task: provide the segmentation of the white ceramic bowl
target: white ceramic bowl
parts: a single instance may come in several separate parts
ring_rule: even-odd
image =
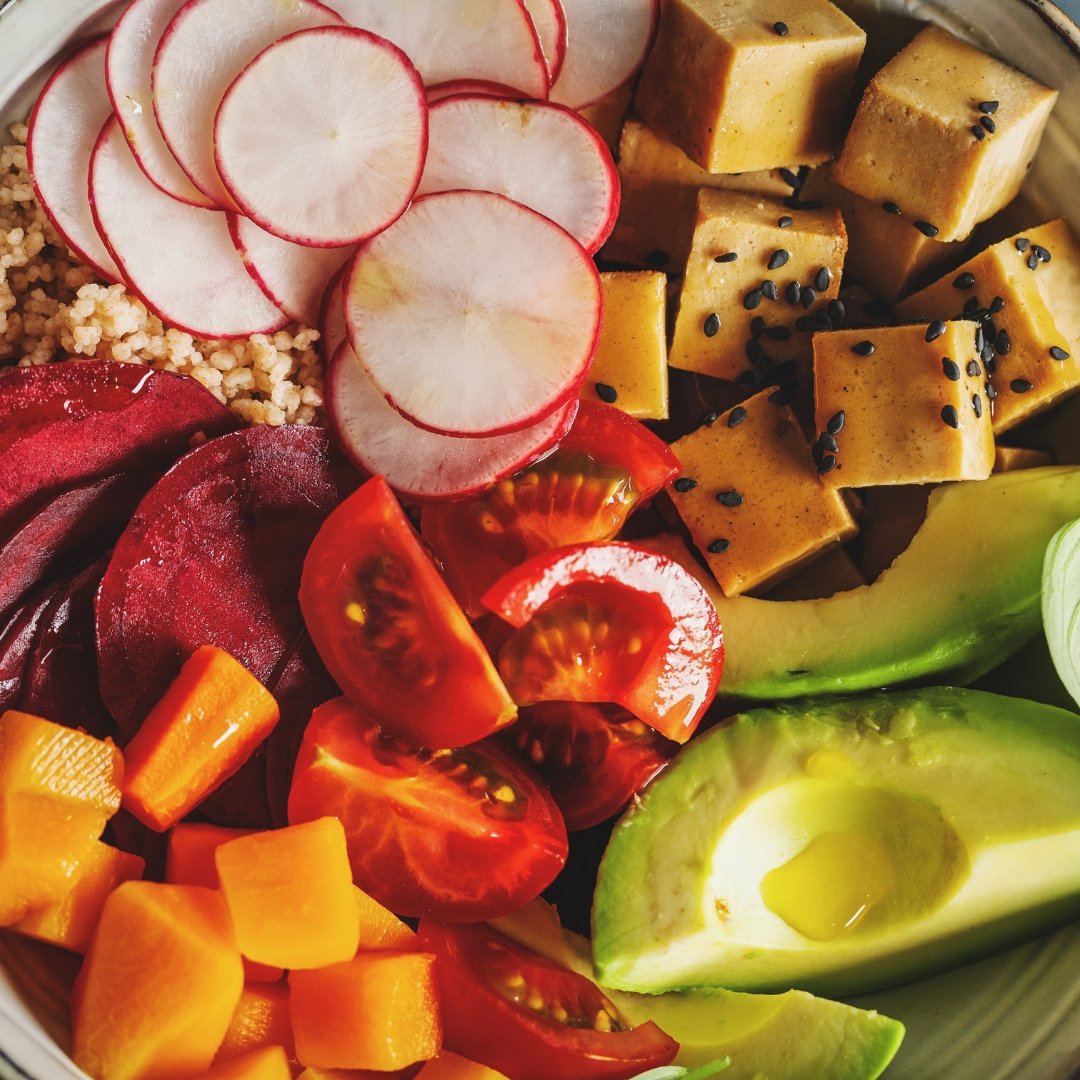
[[[877,1008],[906,1022],[909,1036],[886,1076],[891,1080],[1074,1080],[1080,1076],[1080,930],[1080,925],[998,957],[919,983],[860,999],[858,1004]],[[1028,193],[1044,206],[1066,216],[1080,234],[1080,59],[1080,30],[1053,5],[1042,0],[955,0],[942,4],[912,0],[836,0],[862,24],[893,43],[914,26],[913,20],[934,21],[1062,92],[1028,185]],[[110,27],[124,6],[124,0],[0,0],[0,122],[6,124],[25,117],[54,60],[76,43]],[[47,1030],[62,1038],[54,1015],[40,1022],[41,1012],[0,963],[0,1076],[7,1080],[63,1080],[84,1075],[72,1066]]]

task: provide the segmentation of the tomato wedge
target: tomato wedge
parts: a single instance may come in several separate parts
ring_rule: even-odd
[[[504,748],[489,741],[462,748],[441,750],[417,749],[382,732],[343,697],[317,707],[306,730],[296,764],[287,807],[290,824],[335,814],[343,822],[355,883],[389,909],[406,916],[431,915],[447,921],[489,919],[517,909],[546,887],[564,865],[567,854],[567,832],[557,808],[542,784]]]
[[[678,746],[617,705],[561,701],[541,702],[521,710],[517,722],[501,735],[533,766],[550,789],[570,831],[585,830],[620,813],[634,796],[674,755]]]
[[[610,539],[619,532],[631,512],[679,474],[679,462],[673,451],[638,420],[607,404],[582,401],[574,424],[553,453],[497,484],[483,496],[423,507],[420,532],[443,563],[449,586],[471,618],[482,613],[481,595],[504,573],[534,554],[567,544]]]
[[[514,720],[517,711],[489,656],[431,560],[384,479],[375,476],[331,512],[312,542],[304,563],[299,596],[305,623],[321,658],[345,695],[385,730],[419,746],[458,747],[483,737]]]
[[[451,1050],[521,1080],[551,1080],[571,1077],[575,1080],[624,1080],[646,1069],[670,1063],[679,1046],[651,1021],[631,1029],[596,984],[515,942],[486,925],[448,926],[424,919],[419,928],[421,948],[433,952],[444,1022],[444,1045]]]
[[[500,578],[483,597],[483,604],[518,629],[501,648],[498,666],[508,689],[520,706],[545,701],[616,702],[671,740],[681,743],[689,739],[715,694],[723,664],[723,637],[715,608],[701,584],[688,571],[664,556],[624,542],[576,545],[537,555]]]

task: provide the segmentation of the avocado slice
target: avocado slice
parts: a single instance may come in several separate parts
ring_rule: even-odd
[[[615,827],[601,863],[593,907],[593,955],[601,985],[652,993],[701,985],[767,992],[796,987],[839,996],[901,983],[979,957],[1080,917],[1080,721],[1075,714],[1038,703],[964,689],[932,688],[847,699],[827,699],[753,710],[697,737],[650,785]]]
[[[797,990],[774,995],[750,994],[713,987],[650,996],[605,988],[604,992],[633,1027],[652,1019],[681,1046],[672,1064],[695,1068],[730,1058],[722,1080],[807,1080],[812,1077],[834,1080],[875,1080],[891,1062],[905,1034],[903,1024],[877,1012],[828,1000]],[[588,978],[594,979],[589,940],[562,928],[555,909],[538,899],[512,915],[492,921],[493,926],[519,943]]]
[[[723,596],[710,579],[706,581],[719,614],[726,641],[726,659],[720,694],[746,702],[778,700],[817,694],[850,692],[929,681],[966,684],[999,664],[1039,632],[1042,558],[1048,543],[1059,527],[1080,515],[1080,468],[1046,467],[997,475],[983,481],[946,485],[933,492],[924,522],[909,546],[874,583],[819,600],[783,601]]]

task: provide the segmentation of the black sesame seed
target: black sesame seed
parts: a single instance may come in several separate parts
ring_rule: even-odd
[[[703,324],[703,333],[708,337],[712,337],[716,335],[720,328],[720,320],[717,314],[714,312],[708,315]]]
[[[996,112],[999,106],[999,102],[996,100],[987,100],[979,102],[977,107],[979,111],[985,114],[991,114]]]
[[[762,282],[760,289],[761,295],[771,301],[778,301],[779,295],[775,282],[769,279],[767,279]]]
[[[972,395],[971,400],[972,409],[976,418],[981,418],[982,414],[982,404],[980,396],[977,393]]]
[[[981,355],[987,347],[987,339],[984,327],[982,323],[977,326],[974,338],[974,345],[975,351]]]
[[[793,217],[786,215],[782,215],[777,221],[777,226],[780,228],[787,228],[793,225]]]
[[[925,341],[929,343],[943,335],[946,331],[947,327],[945,322],[940,320],[934,320],[928,326],[925,335]]]
[[[959,419],[954,405],[947,405],[942,408],[940,415],[943,422],[948,426],[954,429],[959,428]]]
[[[789,304],[796,305],[800,302],[801,296],[801,284],[797,281],[790,282],[785,291],[785,299]]]
[[[791,330],[786,326],[778,325],[767,328],[764,333],[766,337],[772,340],[780,341],[789,339],[791,335]]]
[[[993,375],[996,369],[996,360],[993,354],[993,348],[988,344],[986,348],[980,356],[988,375]]]
[[[985,385],[985,390],[987,397],[990,401],[994,401],[997,396],[997,390],[989,381]]]
[[[815,312],[813,316],[816,326],[824,330],[828,330],[832,328],[832,321],[827,309],[823,308],[819,308]]]
[[[980,118],[980,124],[988,134],[994,134],[996,131],[996,122],[988,116],[985,115]]]
[[[1018,378],[1010,381],[1010,388],[1016,393],[1020,394],[1028,392],[1033,388],[1033,384],[1029,380]]]
[[[935,226],[927,222],[919,220],[913,223],[915,228],[928,238],[932,238],[938,235],[939,229]]]
[[[826,426],[828,433],[835,436],[841,432],[845,423],[846,416],[844,411],[840,410],[834,414],[828,421]]]
[[[782,167],[778,169],[778,174],[783,181],[796,192],[802,187],[802,179],[788,168]]]
[[[809,309],[817,299],[817,290],[811,286],[804,286],[801,291],[801,303],[804,309]]]
[[[1011,340],[1006,330],[1000,329],[997,333],[994,343],[995,352],[999,355],[1007,355],[1011,350]]]
[[[744,500],[742,495],[737,490],[728,490],[719,492],[715,495],[716,501],[725,506],[732,508],[741,506]]]
[[[795,326],[797,330],[805,332],[814,332],[818,327],[816,319],[808,315],[798,316],[795,322]]]
[[[945,357],[942,361],[943,372],[948,379],[952,381],[958,381],[960,377],[960,371],[959,367],[952,359]]]
[[[965,302],[962,313],[965,315],[969,315],[975,312],[979,308],[978,299],[975,295],[968,298]]]
[[[763,356],[762,350],[760,345],[756,339],[752,339],[744,343],[744,350],[748,358],[754,363],[758,362]]]
[[[684,493],[689,492],[697,486],[697,480],[687,477],[681,477],[675,481],[673,486],[677,492]]]
[[[648,251],[644,256],[644,260],[648,266],[657,268],[665,266],[669,261],[669,256],[667,252],[659,249]]]
[[[1058,346],[1054,346],[1049,349],[1049,354],[1053,360],[1063,361],[1070,358],[1070,353]]]
[[[1042,245],[1034,244],[1030,247],[1032,251],[1039,260],[1039,261],[1047,263],[1051,261],[1051,252]]]
[[[973,136],[979,141],[983,141],[986,137],[986,131],[979,125],[973,125],[970,129]]]
[[[754,383],[757,377],[755,372],[751,369],[744,369],[735,377],[735,382],[740,385],[750,385]]]
[[[779,36],[784,37],[789,34],[789,28],[785,22],[778,21],[773,24],[773,31]]]
[[[764,318],[760,316],[754,316],[751,321],[750,326],[751,334],[755,339],[761,335],[766,329],[766,323]]]
[[[794,391],[794,387],[786,386],[778,389],[769,395],[768,401],[777,406],[789,405],[792,400]]]
[[[820,435],[817,441],[817,444],[821,451],[834,453],[838,452],[838,444],[834,436],[826,432]]]
[[[837,459],[833,454],[828,454],[823,456],[818,466],[817,470],[820,475],[824,475],[831,471],[836,467]]]
[[[964,290],[972,288],[976,282],[974,274],[967,272],[963,272],[956,277],[952,283],[955,288]]]
[[[743,305],[746,310],[753,310],[759,306],[762,298],[762,292],[760,288],[749,290],[743,298]]]
[[[978,377],[982,372],[978,361],[972,360],[966,366],[966,372],[969,377]]]
[[[1005,301],[1003,297],[999,296],[995,296],[992,301],[988,309],[990,315],[996,314],[1005,308]]]
[[[1016,239],[1015,244],[1016,250],[1022,253],[1027,251],[1030,245],[1030,240],[1024,236]]]
[[[777,269],[785,265],[790,260],[790,252],[784,249],[776,249],[768,260],[767,267],[770,271]]]
[[[834,299],[829,301],[827,309],[830,320],[835,327],[841,326],[846,318],[846,308],[843,302],[838,299]]]
[[[616,389],[610,385],[602,382],[596,382],[594,386],[595,391],[600,400],[611,405],[618,400],[618,393]]]
[[[714,256],[714,262],[719,263],[730,263],[738,260],[738,256],[737,252],[732,251]]]
[[[887,213],[898,216],[902,214],[901,208],[894,201],[887,201],[882,204],[882,209]]]
[[[710,543],[707,548],[708,553],[719,554],[724,553],[730,548],[730,541],[725,538],[718,538]]]
[[[746,409],[741,406],[737,406],[730,411],[727,420],[727,424],[728,428],[733,428],[739,425],[746,419],[747,413]]]
[[[1026,262],[1029,269],[1034,270],[1038,267],[1040,261],[1037,255],[1034,252],[1029,255]]]
[[[832,271],[827,267],[822,266],[815,276],[814,283],[815,287],[820,292],[826,291],[830,286],[833,276]]]
[[[867,357],[871,355],[875,352],[875,347],[872,341],[868,340],[863,340],[850,347],[851,351],[855,354],[862,357]]]

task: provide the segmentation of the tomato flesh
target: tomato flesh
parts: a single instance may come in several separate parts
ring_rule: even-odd
[[[642,1071],[670,1063],[679,1046],[651,1021],[631,1029],[595,983],[514,942],[486,925],[446,926],[430,920],[420,921],[421,948],[434,952],[444,1020],[444,1045],[451,1050],[503,1072],[517,1080],[551,1080],[562,1077],[578,1080],[625,1080]]]
[[[322,660],[347,697],[387,731],[417,745],[447,747],[470,743],[513,721],[517,712],[487,653],[424,548],[384,479],[376,476],[332,511],[316,536],[305,558],[299,596],[306,625]]]
[[[684,743],[694,731],[715,695],[723,663],[723,636],[713,604],[701,584],[683,568],[662,555],[624,543],[615,542],[599,545],[575,545],[536,556],[500,578],[483,597],[484,605],[518,629],[500,649],[499,669],[511,694],[521,706],[547,700],[610,702],[620,705],[671,740]]]
[[[343,822],[355,883],[391,910],[406,916],[431,915],[447,921],[488,919],[511,912],[537,895],[555,877],[567,859],[567,835],[560,813],[544,786],[503,747],[489,741],[454,749],[418,749],[383,732],[342,697],[316,708],[305,732],[287,804],[290,824],[335,814]]]

